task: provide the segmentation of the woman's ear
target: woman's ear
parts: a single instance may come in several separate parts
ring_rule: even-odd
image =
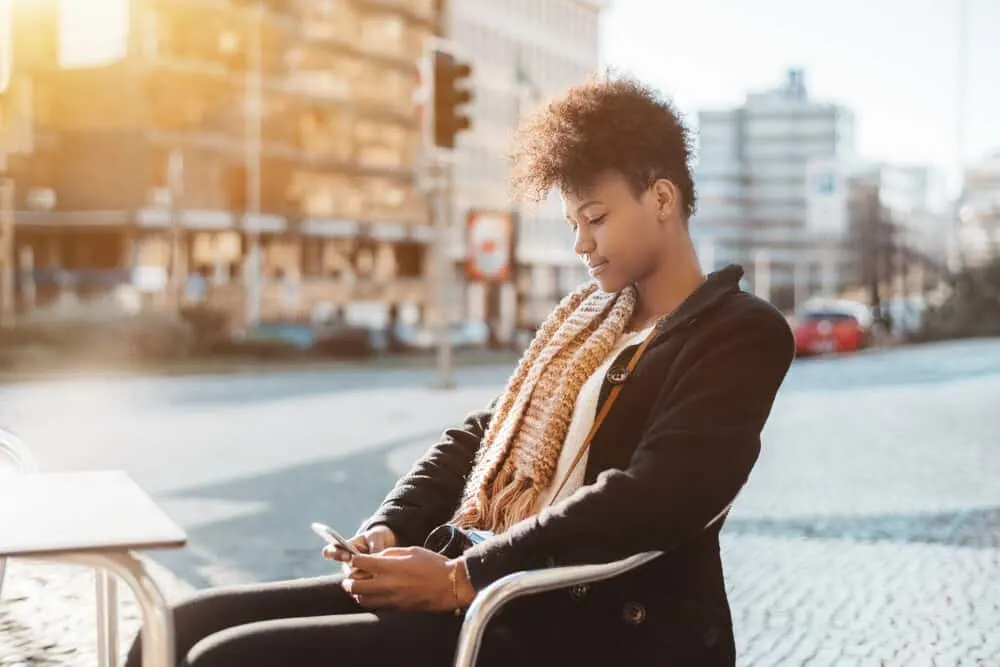
[[[679,191],[672,181],[664,178],[660,178],[655,181],[652,186],[653,193],[656,199],[659,220],[664,220],[677,213],[679,201]]]

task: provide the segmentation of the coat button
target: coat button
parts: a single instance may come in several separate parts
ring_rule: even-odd
[[[585,584],[572,586],[569,590],[569,594],[572,599],[576,601],[580,601],[585,598],[589,590],[589,586]]]
[[[630,601],[625,603],[622,609],[622,617],[625,622],[630,625],[639,625],[645,621],[647,613],[645,606],[640,603]]]
[[[619,366],[611,368],[608,372],[607,379],[611,384],[618,385],[623,384],[628,376],[628,372],[626,368]]]

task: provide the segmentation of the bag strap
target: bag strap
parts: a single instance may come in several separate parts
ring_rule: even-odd
[[[596,417],[589,432],[586,437],[583,444],[577,453],[569,469],[555,493],[551,496],[550,505],[555,502],[569,480],[584,454],[588,451],[592,441],[624,386],[624,382],[614,386]],[[638,363],[648,346],[655,336],[661,320],[657,320],[649,333],[640,345],[632,357],[626,369],[626,381],[631,375],[633,370]]]

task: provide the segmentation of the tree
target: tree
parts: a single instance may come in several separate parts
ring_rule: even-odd
[[[1000,336],[1000,257],[996,257],[988,264],[963,270],[952,277],[950,294],[941,304],[928,310],[917,338],[921,340],[940,340],[975,337]]]

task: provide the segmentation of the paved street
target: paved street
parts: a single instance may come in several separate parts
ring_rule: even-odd
[[[1000,665],[1000,340],[985,340],[867,353],[852,358],[811,360],[795,364],[765,434],[764,453],[725,530],[723,547],[742,665]],[[155,557],[182,580],[170,583],[172,595],[194,586],[312,575],[330,570],[317,554],[322,544],[307,528],[316,519],[350,532],[371,510],[394,480],[444,427],[497,394],[509,369],[484,367],[461,370],[456,392],[428,391],[433,375],[426,371],[348,371],[225,377],[83,380],[17,386],[0,391],[0,423],[27,439],[47,470],[125,468],[190,532],[191,548]],[[87,664],[71,646],[87,628],[89,581],[81,572],[16,564],[9,573],[9,601],[0,606],[0,664],[19,664],[32,655],[65,665]]]

